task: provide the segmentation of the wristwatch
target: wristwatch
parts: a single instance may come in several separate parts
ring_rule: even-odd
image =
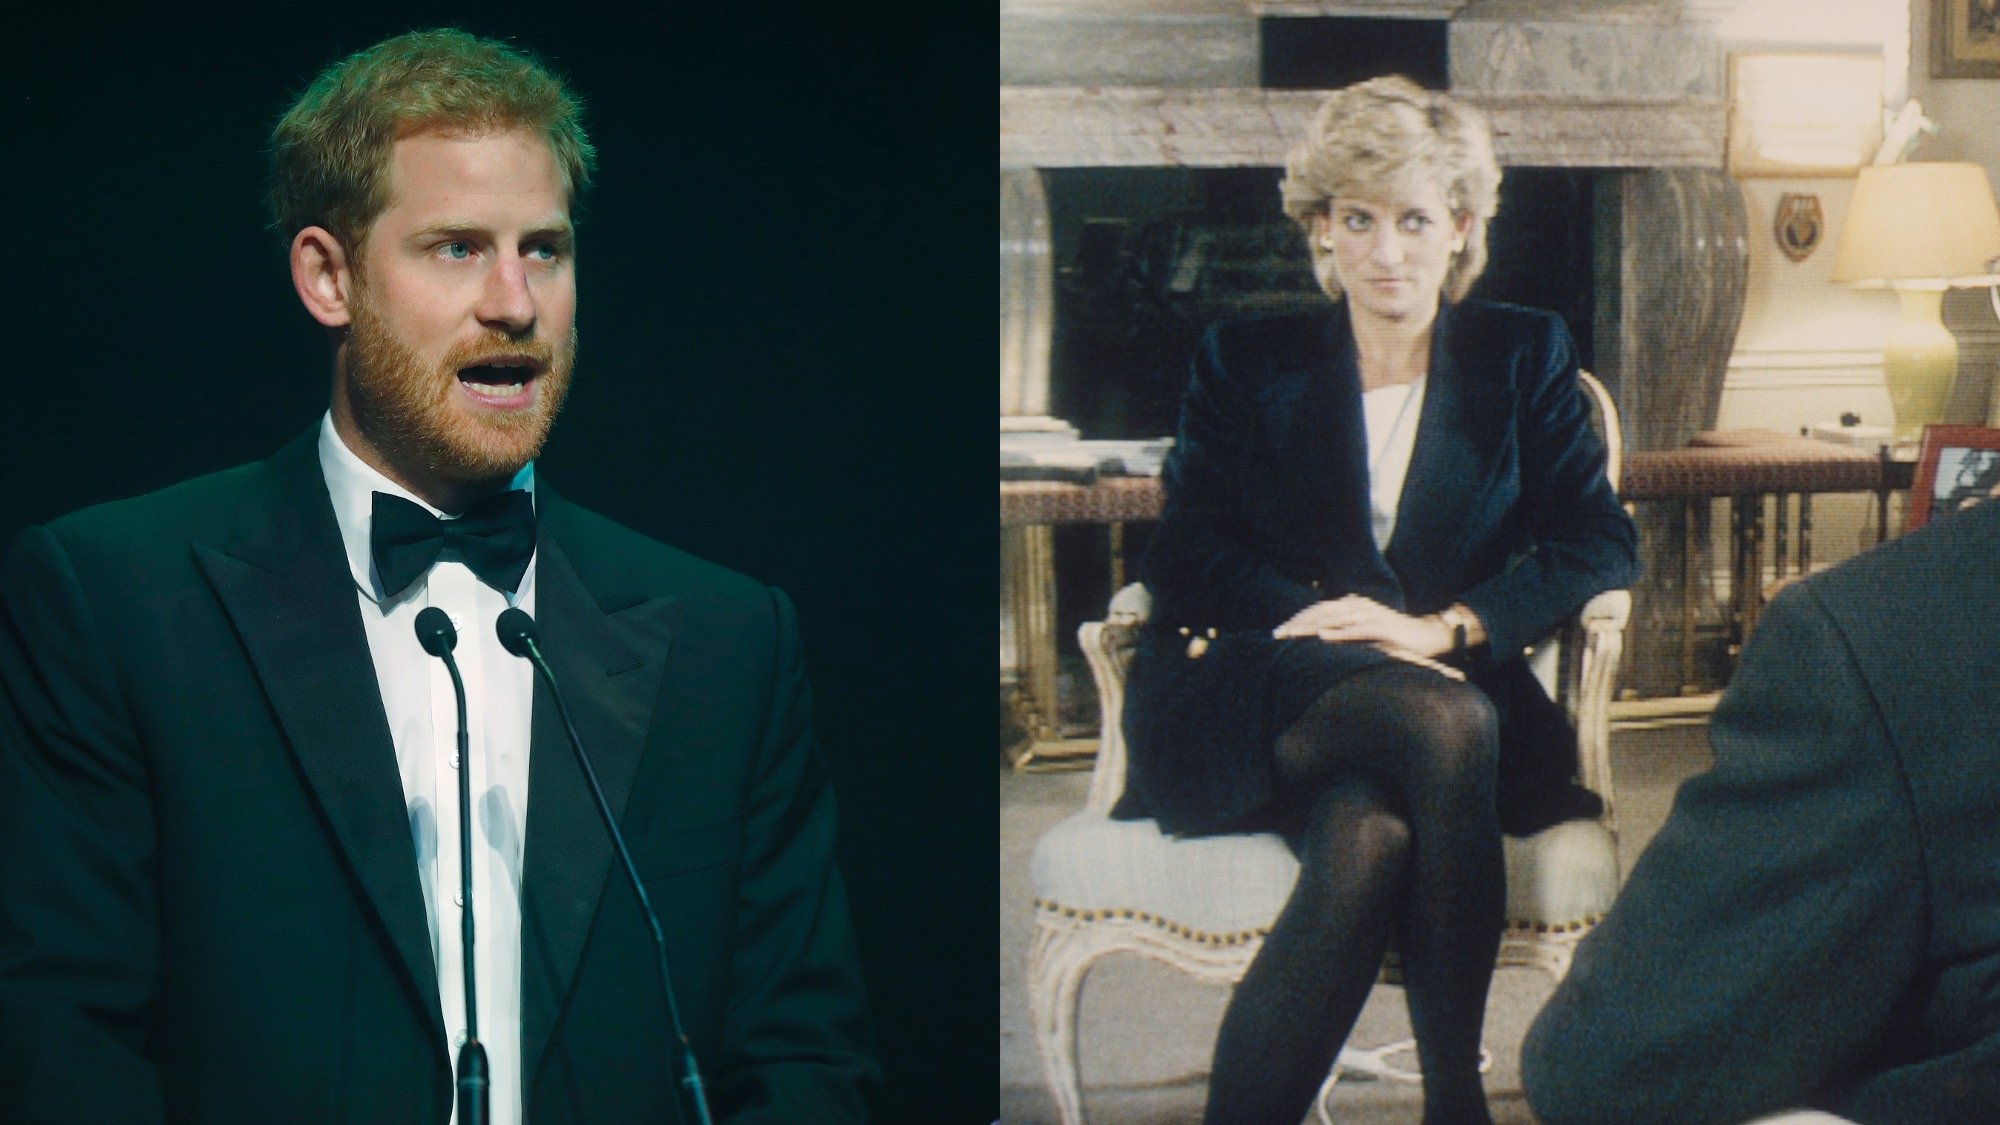
[[[1437,617],[1451,632],[1453,642],[1451,651],[1455,655],[1463,655],[1468,647],[1468,639],[1472,630],[1478,623],[1475,615],[1469,610],[1455,603],[1438,613]]]

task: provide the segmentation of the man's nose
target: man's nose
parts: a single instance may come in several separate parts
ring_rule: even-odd
[[[520,256],[502,254],[488,273],[475,314],[481,322],[516,335],[532,330],[536,320],[536,306],[528,284],[526,263]]]

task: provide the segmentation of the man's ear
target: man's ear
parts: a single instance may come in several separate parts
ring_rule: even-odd
[[[342,328],[352,321],[351,301],[354,281],[352,262],[346,250],[334,235],[323,227],[311,226],[301,230],[292,241],[289,258],[295,290],[309,314],[326,328]]]

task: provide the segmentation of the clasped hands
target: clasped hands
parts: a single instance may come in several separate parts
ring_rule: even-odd
[[[1410,616],[1361,595],[1348,595],[1306,607],[1272,630],[1274,638],[1316,638],[1326,642],[1370,643],[1391,657],[1429,669],[1456,680],[1464,680],[1464,672],[1433,659],[1454,649],[1454,629],[1438,616]]]

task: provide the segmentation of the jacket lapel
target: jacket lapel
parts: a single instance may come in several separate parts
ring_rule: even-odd
[[[1374,543],[1369,486],[1371,473],[1358,358],[1344,299],[1325,321],[1325,338],[1316,342],[1316,357],[1307,370],[1313,388],[1309,409],[1298,413],[1296,435],[1275,463],[1304,466],[1299,483],[1312,494],[1298,511],[1325,513],[1314,525],[1324,537],[1315,547],[1332,588],[1367,596],[1397,607],[1403,603],[1400,584]]]
[[[1317,546],[1327,556],[1345,553],[1357,532],[1366,541],[1368,532],[1366,432],[1360,409],[1360,381],[1354,341],[1341,304],[1338,315],[1326,321],[1326,338],[1315,342],[1332,361],[1306,365],[1297,377],[1307,381],[1309,409],[1295,413],[1292,438],[1284,448],[1291,452],[1278,463],[1303,465],[1302,483],[1316,493],[1311,509],[1330,514],[1323,524],[1328,541]]]
[[[391,945],[441,1054],[445,1039],[428,927],[395,752],[339,534],[319,465],[316,426],[257,469],[262,475],[222,550],[196,544],[197,559],[241,637],[280,726],[321,809]]]
[[[678,610],[678,599],[593,589],[577,568],[592,557],[588,531],[570,517],[570,508],[538,480],[537,611],[542,650],[561,688],[571,721],[589,756],[614,816],[622,817],[644,747]],[[630,893],[549,691],[538,676],[533,706],[528,813],[522,885],[522,1058],[525,1075],[531,1084],[571,985],[601,897],[607,893]]]
[[[1492,453],[1496,444],[1512,431],[1511,402],[1505,387],[1474,382],[1459,359],[1453,306],[1443,302],[1435,323],[1428,383],[1410,463],[1399,502],[1396,526],[1384,555],[1412,592],[1431,592],[1430,560],[1458,557],[1455,548],[1479,522],[1476,515],[1493,474]]]

